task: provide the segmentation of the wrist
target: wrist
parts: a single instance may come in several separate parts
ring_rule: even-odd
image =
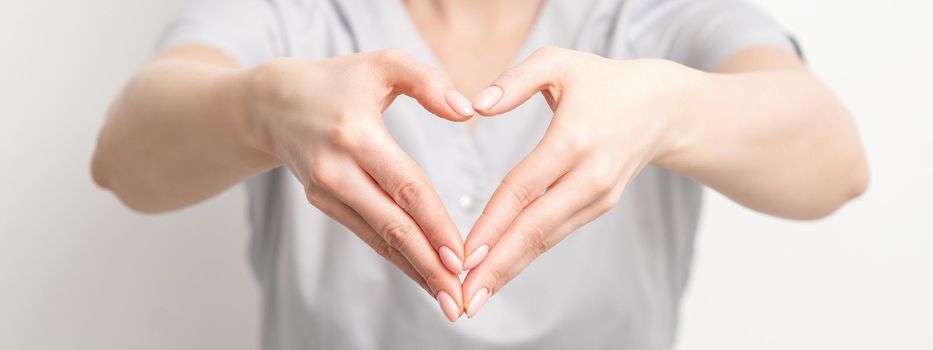
[[[238,71],[235,78],[233,95],[235,99],[234,105],[238,112],[236,112],[238,123],[238,135],[243,144],[255,150],[277,158],[268,120],[269,93],[270,87],[273,83],[266,64],[256,66]]]
[[[698,137],[698,133],[701,129],[704,123],[701,119],[702,113],[698,113],[698,103],[704,99],[709,88],[708,84],[711,74],[671,62],[674,66],[672,69],[673,73],[669,80],[673,85],[666,108],[668,108],[665,130],[660,145],[659,149],[651,163],[666,168],[673,168],[675,163],[687,152]]]
[[[267,169],[277,166],[280,162],[275,154],[269,151],[271,148],[263,147],[263,134],[261,126],[253,107],[255,102],[251,90],[251,69],[241,69],[227,69],[216,77],[214,92],[214,97],[205,107],[209,109],[213,109],[217,116],[221,117],[233,140],[238,146],[240,156],[251,168],[260,169]]]

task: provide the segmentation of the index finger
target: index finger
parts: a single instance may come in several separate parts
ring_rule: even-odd
[[[425,109],[442,118],[454,121],[464,121],[472,117],[475,113],[469,100],[453,88],[452,82],[441,70],[430,66],[421,62],[399,49],[388,49],[380,51],[377,55],[377,62],[387,85],[391,88],[393,94],[401,93],[416,99]]]

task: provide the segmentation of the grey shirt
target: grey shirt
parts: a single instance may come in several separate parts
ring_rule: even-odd
[[[649,166],[626,189],[617,208],[578,230],[533,263],[489,301],[477,318],[448,324],[433,299],[346,229],[307,203],[301,184],[285,169],[276,169],[247,181],[253,237],[250,257],[263,292],[263,346],[269,349],[665,349],[674,342],[680,301],[688,277],[703,187],[682,175]],[[545,45],[555,45],[618,59],[652,57],[669,59],[707,71],[738,50],[759,44],[792,48],[783,29],[754,6],[735,0],[545,0],[540,16],[518,59]],[[197,0],[167,29],[160,46],[191,42],[220,47],[247,67],[277,56],[320,58],[390,47],[402,48],[418,59],[436,66],[437,62],[416,31],[400,0]],[[399,98],[384,114],[386,125],[403,149],[422,166],[461,232],[466,234],[503,176],[541,139],[552,114],[543,99],[537,96],[514,111],[498,118],[480,118],[472,134],[459,125],[430,115],[411,99]]]

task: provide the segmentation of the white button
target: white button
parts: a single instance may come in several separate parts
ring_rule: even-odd
[[[468,212],[472,212],[476,209],[477,205],[475,197],[469,194],[463,194],[458,200],[460,207],[464,210]]]

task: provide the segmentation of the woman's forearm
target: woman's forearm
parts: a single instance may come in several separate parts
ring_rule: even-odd
[[[825,216],[864,191],[868,182],[868,170],[858,134],[851,116],[827,88],[803,68],[765,70],[736,74],[697,73],[689,85],[682,131],[673,152],[657,160],[656,164],[682,172],[708,185],[742,204],[759,211],[793,219],[810,219]]]
[[[136,74],[113,104],[100,134],[92,165],[93,177],[98,184],[111,190],[131,208],[145,212],[160,212],[184,207],[216,194],[253,175],[276,165],[276,158],[247,145],[243,137],[246,103],[243,71],[227,61],[215,64],[188,59],[163,58],[150,63]]]

